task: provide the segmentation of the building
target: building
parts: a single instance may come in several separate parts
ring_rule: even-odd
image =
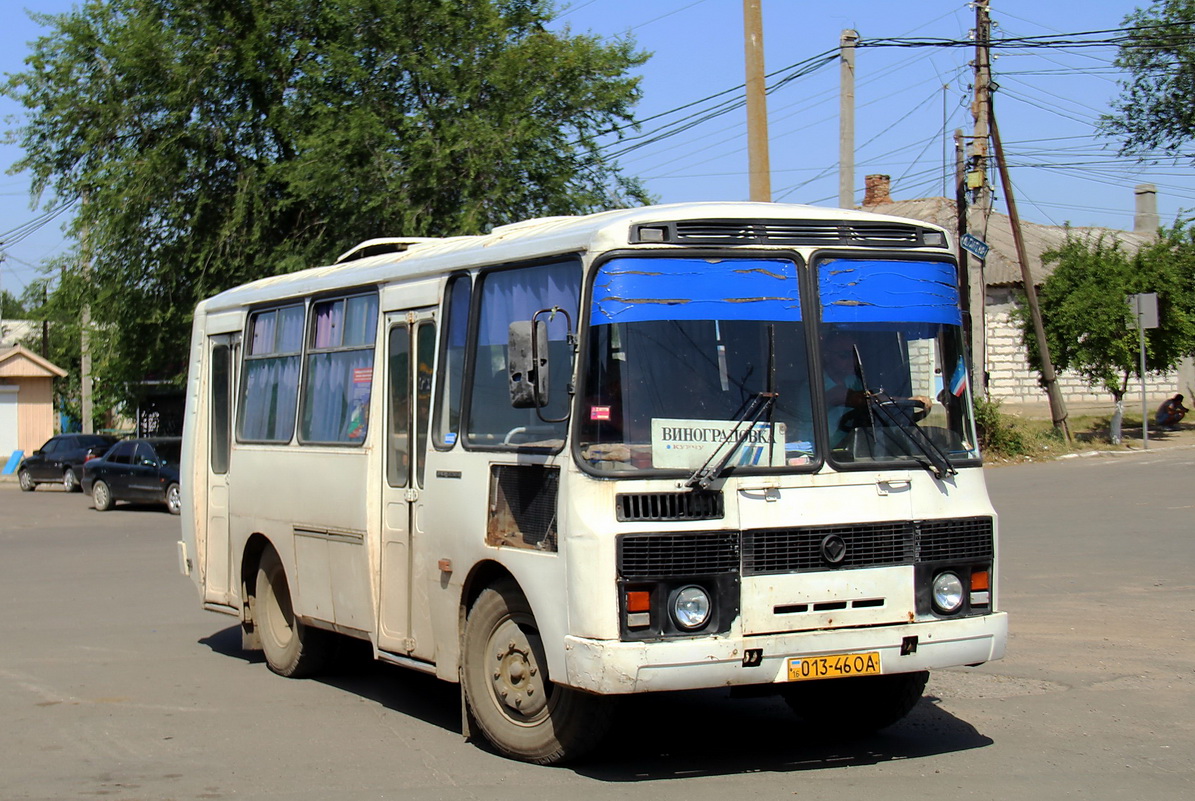
[[[0,466],[7,463],[12,453],[18,450],[28,453],[38,448],[54,434],[53,380],[67,375],[65,371],[24,347],[19,345],[0,350]]]
[[[1021,297],[1022,279],[1009,216],[993,211],[988,218],[982,238],[990,248],[985,260],[969,257],[969,270],[972,280],[971,306],[973,310],[972,348],[977,388],[1013,410],[1048,405],[1048,399],[1028,361],[1020,330],[1011,316]],[[1021,226],[1029,266],[1035,285],[1040,285],[1053,268],[1042,261],[1043,254],[1062,247],[1068,236],[1101,237],[1121,242],[1126,249],[1135,250],[1152,241],[1159,225],[1154,185],[1141,185],[1136,188],[1136,212],[1133,231],[1104,228],[1048,226],[1022,221]],[[863,209],[928,222],[958,233],[957,205],[953,199],[938,197],[909,200],[892,200],[888,175],[867,175]],[[1189,358],[1180,370],[1160,376],[1146,376],[1146,392],[1152,408],[1177,392],[1195,397],[1195,370]],[[1104,409],[1112,402],[1107,391],[1089,386],[1079,375],[1065,371],[1058,374],[1059,386],[1069,408]],[[1140,383],[1131,380],[1125,402],[1140,397]]]

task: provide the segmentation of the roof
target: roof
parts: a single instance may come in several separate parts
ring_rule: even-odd
[[[1052,272],[1053,266],[1043,264],[1042,257],[1044,253],[1061,248],[1065,244],[1068,234],[1073,237],[1094,239],[1101,236],[1120,242],[1132,252],[1153,241],[1153,235],[1108,228],[1047,226],[1022,220],[1021,225],[1029,265],[1035,284],[1039,284]],[[980,237],[991,247],[985,262],[984,278],[987,286],[1022,284],[1021,270],[1017,259],[1010,218],[1004,214],[992,211],[985,233]],[[905,217],[938,225],[958,235],[956,202],[941,196],[921,199],[899,200],[864,207],[868,211]]]
[[[371,245],[393,241],[406,245],[404,250],[369,255],[346,262],[268,277],[228,290],[202,303],[207,314],[279,298],[313,293],[349,285],[365,286],[401,278],[412,279],[442,275],[446,270],[515,262],[528,258],[570,254],[592,249],[601,250],[627,246],[630,226],[640,223],[657,223],[697,219],[799,219],[813,221],[885,221],[872,210],[850,210],[794,204],[745,202],[698,202],[661,205],[601,212],[596,214],[535,219],[498,227],[488,234],[431,239],[372,240],[357,247],[369,252]],[[908,224],[917,224],[917,220],[900,220]]]
[[[55,365],[24,347],[19,345],[5,350],[0,350],[0,376],[7,378],[44,378],[63,377],[67,375],[67,371]]]

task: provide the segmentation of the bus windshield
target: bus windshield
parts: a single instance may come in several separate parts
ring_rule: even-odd
[[[799,271],[792,259],[749,258],[616,258],[602,264],[595,275],[576,429],[581,458],[598,473],[657,469],[696,472],[717,464],[727,469],[807,469],[825,459],[842,468],[884,462],[940,463],[939,451],[948,464],[977,457],[962,351],[961,322],[953,266],[946,262],[827,259],[816,264],[819,320],[811,323],[803,318]]]

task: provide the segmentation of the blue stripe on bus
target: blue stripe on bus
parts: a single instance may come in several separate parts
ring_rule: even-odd
[[[818,267],[819,285],[823,321],[829,323],[878,323],[882,322],[962,324],[958,290],[954,265],[946,262],[923,262],[886,260],[832,259],[820,263]]]
[[[603,264],[595,278],[590,325],[666,320],[726,320],[797,321],[801,319],[799,285],[795,263],[781,259],[617,258]]]

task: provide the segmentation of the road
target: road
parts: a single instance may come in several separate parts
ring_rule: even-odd
[[[995,664],[934,673],[925,699],[902,724],[855,743],[828,744],[796,723],[775,699],[731,700],[718,691],[641,698],[598,755],[572,768],[540,768],[507,761],[461,740],[456,688],[350,654],[338,674],[320,680],[290,681],[271,675],[258,657],[241,653],[234,619],[201,611],[194,586],[176,570],[177,519],[148,506],[93,512],[87,498],[47,487],[27,495],[8,482],[0,490],[0,799],[31,799],[514,799],[539,798],[693,800],[751,797],[811,799],[1099,798],[1195,798],[1195,499],[1195,448],[1185,448],[987,469],[987,478],[1002,520],[1003,604],[1013,617],[1008,656]]]

